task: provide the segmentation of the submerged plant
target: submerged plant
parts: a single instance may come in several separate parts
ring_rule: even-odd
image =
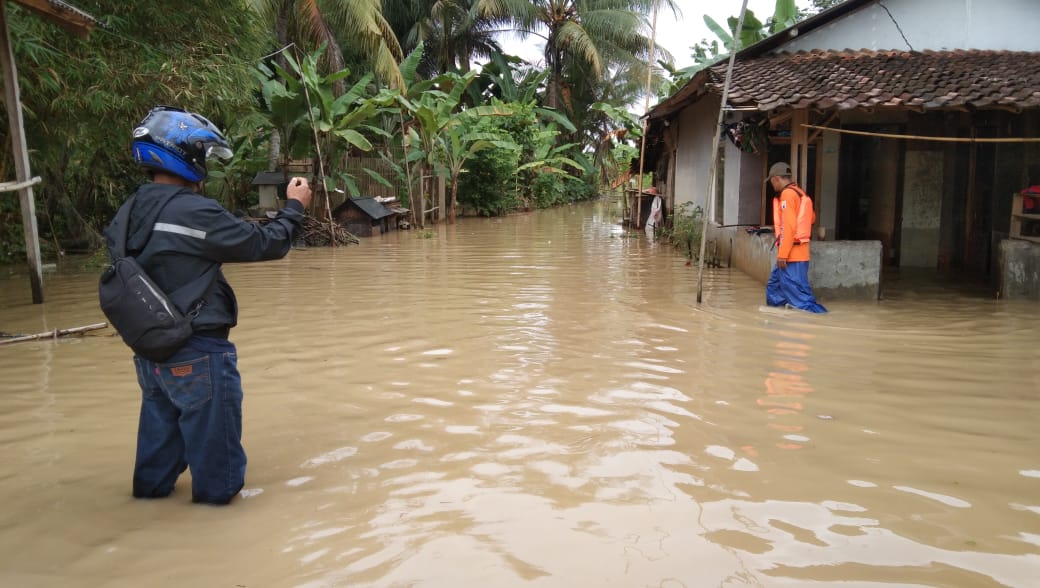
[[[697,257],[699,251],[703,228],[703,216],[704,212],[702,206],[694,206],[692,202],[684,202],[677,207],[672,218],[671,226],[665,229],[663,234],[674,247],[684,250],[689,259],[693,259]]]

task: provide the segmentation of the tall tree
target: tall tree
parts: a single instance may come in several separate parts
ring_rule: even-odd
[[[399,88],[402,83],[401,74],[397,64],[403,57],[401,47],[390,25],[383,16],[379,0],[249,0],[253,7],[264,16],[276,34],[277,42],[283,47],[293,43],[301,44],[304,52],[310,52],[324,44],[329,45],[326,54],[328,72],[341,71],[345,66],[341,42],[351,43],[355,49],[368,57],[376,74],[385,84]]]
[[[426,50],[421,65],[421,71],[428,76],[454,71],[464,73],[470,70],[472,60],[476,58],[487,60],[501,49],[494,35],[499,23],[485,15],[478,15],[475,9],[476,0],[382,0],[383,11],[405,50],[409,52],[420,43],[424,44]]]
[[[553,108],[565,107],[573,111],[571,98],[572,88],[566,77],[568,69],[573,65],[572,71],[583,71],[599,80],[612,68],[625,64],[635,68],[648,66],[651,40],[649,36],[646,16],[656,5],[678,12],[673,0],[476,0],[475,13],[512,22],[522,39],[534,34],[545,39],[544,60],[549,73],[546,105]],[[667,60],[667,54],[658,50]]]

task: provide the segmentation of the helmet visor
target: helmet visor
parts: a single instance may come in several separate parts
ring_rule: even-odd
[[[206,157],[216,157],[223,160],[231,159],[233,155],[233,151],[226,145],[212,144],[206,144]]]

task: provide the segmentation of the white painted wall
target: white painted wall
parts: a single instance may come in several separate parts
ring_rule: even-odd
[[[781,53],[815,49],[834,50],[853,49],[886,50],[890,49],[907,50],[907,45],[899,31],[899,27],[915,51],[965,49],[1027,51],[1040,51],[1040,0],[883,0],[892,17],[876,2],[820,28],[793,39],[778,49]]]
[[[706,190],[709,186],[708,179],[712,159],[711,148],[716,127],[720,100],[717,96],[709,95],[683,110],[678,118],[679,129],[676,158],[675,183],[675,205],[677,209],[683,203],[690,202],[709,210],[705,203]],[[714,194],[713,186],[710,194]]]

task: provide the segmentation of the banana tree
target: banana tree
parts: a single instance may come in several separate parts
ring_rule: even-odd
[[[287,148],[283,153],[283,165],[288,158],[304,157],[316,152],[325,198],[326,208],[330,208],[327,191],[338,189],[337,180],[347,187],[352,196],[359,194],[356,183],[349,174],[339,172],[330,177],[323,170],[338,168],[338,162],[352,149],[367,151],[372,149],[371,143],[362,131],[379,134],[383,131],[368,123],[390,99],[384,95],[374,98],[367,98],[367,90],[374,76],[370,73],[364,76],[342,94],[337,96],[334,89],[336,84],[350,77],[350,70],[342,70],[326,75],[321,74],[318,65],[325,47],[322,47],[298,61],[286,54],[287,69],[280,66],[259,66],[264,100],[271,125],[280,133]]]
[[[416,96],[397,95],[397,100],[403,112],[408,115],[409,121],[405,123],[406,131],[404,139],[407,163],[422,162],[421,169],[418,201],[420,205],[417,218],[420,226],[424,225],[424,216],[427,188],[425,179],[433,177],[434,156],[439,136],[452,123],[466,88],[476,76],[476,72],[471,71],[461,75],[451,73],[443,74],[434,79],[427,89]]]
[[[506,136],[500,134],[468,131],[465,125],[457,124],[448,127],[437,137],[434,155],[435,160],[443,164],[452,185],[449,212],[449,223],[454,224],[456,220],[456,215],[458,184],[458,178],[467,161],[474,155],[485,150],[495,148],[518,151],[522,148]]]

